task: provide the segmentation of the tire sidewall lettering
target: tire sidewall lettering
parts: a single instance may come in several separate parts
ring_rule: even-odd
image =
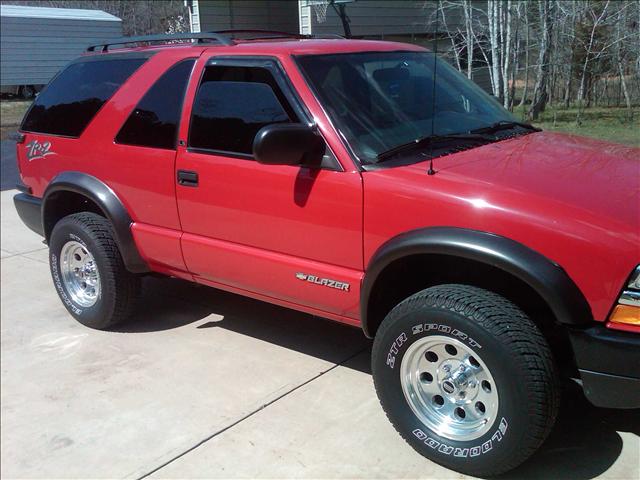
[[[76,234],[70,232],[65,235],[66,239],[60,242],[59,248],[50,248],[50,268],[52,275],[54,284],[59,295],[64,305],[74,314],[78,316],[82,316],[95,307],[83,308],[79,307],[76,303],[71,300],[61,279],[60,260],[59,254],[62,247],[67,241],[75,241],[79,243],[89,251],[90,250],[86,242],[81,237]],[[98,297],[98,302],[101,300]]]
[[[415,440],[427,447],[435,453],[450,458],[480,458],[488,454],[492,454],[503,441],[509,432],[510,421],[507,414],[500,414],[503,409],[502,403],[492,429],[474,442],[451,441],[432,432],[411,412],[409,423],[415,425],[406,433],[411,433]],[[388,346],[385,350],[386,356],[384,368],[389,372],[393,371],[402,396],[402,400],[406,402],[402,393],[399,381],[399,366],[406,349],[417,339],[431,335],[445,335],[462,342],[474,351],[481,355],[484,343],[467,330],[449,325],[441,321],[432,321],[428,322],[409,322],[410,327],[401,330],[388,341]]]

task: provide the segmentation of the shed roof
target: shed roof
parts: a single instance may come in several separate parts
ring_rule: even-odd
[[[122,22],[119,18],[101,10],[79,9],[53,8],[12,5],[0,5],[0,16],[5,17],[38,18],[58,19],[81,20],[112,21]]]

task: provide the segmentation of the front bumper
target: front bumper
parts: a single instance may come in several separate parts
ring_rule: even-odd
[[[25,224],[29,228],[40,235],[44,237],[44,230],[42,222],[42,216],[41,212],[42,206],[42,201],[41,199],[25,193],[20,193],[14,196],[14,204],[21,219]]]
[[[570,329],[570,337],[577,365],[585,394],[589,401],[598,407],[615,408],[640,408],[640,335],[633,333],[607,329],[603,324],[583,329]]]

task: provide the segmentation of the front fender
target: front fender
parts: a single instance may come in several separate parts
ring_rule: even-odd
[[[372,257],[367,267],[361,290],[361,316],[364,333],[369,337],[373,336],[368,325],[368,310],[369,298],[378,277],[392,262],[406,256],[424,254],[448,255],[476,261],[498,268],[522,280],[537,292],[549,306],[560,324],[583,325],[593,321],[591,310],[584,296],[570,277],[559,265],[539,253],[520,243],[502,236],[480,231],[451,227],[430,227],[407,232],[391,239],[381,246]]]

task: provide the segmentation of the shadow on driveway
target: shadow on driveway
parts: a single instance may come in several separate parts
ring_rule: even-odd
[[[19,180],[19,175],[16,160],[16,150],[15,141],[11,140],[2,140],[0,143],[0,190],[3,191],[11,189],[14,189]]]
[[[237,295],[175,279],[150,277],[144,280],[141,307],[133,319],[119,328],[119,332],[140,333],[171,329],[195,323],[213,314],[219,316],[219,320],[209,321],[193,327],[199,329],[222,328],[334,363],[344,361],[335,354],[341,349],[331,348],[337,344],[351,344],[354,351],[366,349],[371,344],[358,329]],[[608,470],[620,456],[624,442],[618,432],[628,432],[640,436],[640,410],[617,410],[596,408],[587,401],[578,385],[569,380],[564,386],[563,399],[557,423],[544,445],[525,463],[513,471],[501,476],[501,480],[537,479],[541,478],[583,480],[592,479]],[[370,348],[367,353],[343,365],[370,375]]]
[[[344,351],[358,352],[368,348],[372,342],[365,338],[360,329],[249,298],[181,280],[157,277],[148,277],[143,280],[143,292],[136,312],[130,320],[115,327],[114,331],[137,334],[172,329],[195,323],[210,316],[214,319],[193,327],[198,329],[221,328],[333,363],[344,362]],[[368,361],[366,365],[345,365],[369,374],[370,369]]]
[[[539,451],[520,467],[500,477],[502,480],[511,479],[515,480],[528,479],[562,479],[585,480],[594,478],[608,470],[618,458],[622,450],[623,442],[618,432],[629,432],[640,437],[640,410],[622,410],[597,408],[590,404],[584,396],[580,387],[572,381],[564,385],[563,398],[557,422],[549,437]],[[640,452],[636,452],[638,464],[640,462]]]

